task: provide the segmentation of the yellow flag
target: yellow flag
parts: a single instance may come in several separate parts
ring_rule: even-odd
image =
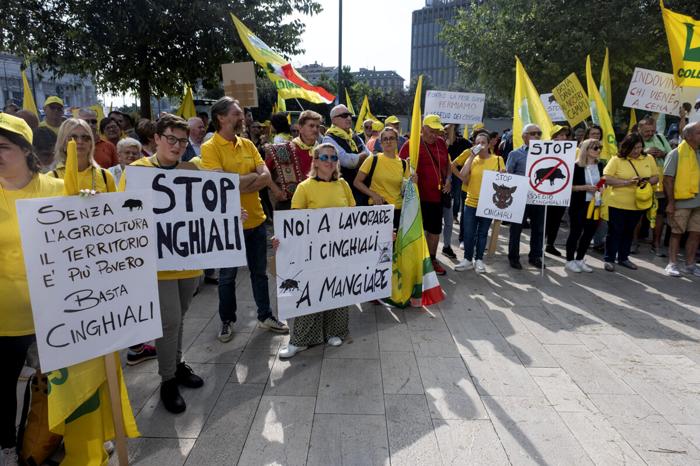
[[[22,70],[21,73],[23,84],[23,109],[29,111],[38,117],[38,113],[34,98],[27,78],[26,74],[24,70]]]
[[[376,121],[380,121],[371,113],[369,105],[368,97],[369,96],[365,95],[361,107],[360,112],[357,119],[355,131],[360,134],[363,130],[363,122],[368,119]]]
[[[599,125],[602,129],[603,134],[602,139],[603,149],[601,155],[601,159],[608,160],[613,156],[617,155],[617,144],[614,131],[609,113],[595,83],[591,70],[590,55],[588,55],[586,61],[586,70],[587,84],[589,103],[593,123]]]
[[[411,126],[409,142],[409,151],[411,168],[415,171],[417,166],[420,146],[420,137],[422,126],[421,101],[422,87],[422,75],[420,75],[418,79],[414,99],[411,120]]]
[[[353,116],[355,115],[355,111],[353,107],[352,102],[348,93],[347,89],[345,89],[346,103],[346,105],[349,111]]]
[[[276,109],[277,107],[277,112],[286,112],[286,103],[285,99],[281,96],[279,92],[278,91],[277,98],[277,104]]]
[[[631,133],[633,127],[637,124],[637,120],[636,113],[634,108],[633,108],[631,109],[630,110],[630,117],[628,129],[627,134]]]
[[[700,87],[700,20],[668,10],[664,6],[663,0],[659,0],[672,61],[674,78],[678,86]]]
[[[522,129],[528,124],[537,124],[543,132],[542,139],[547,140],[550,136],[553,124],[541,100],[538,92],[531,81],[518,57],[516,55],[516,76],[513,113],[513,147],[516,148],[523,144],[522,135]]]
[[[609,67],[609,51],[607,47],[606,48],[605,56],[603,66],[601,71],[601,75],[599,89],[600,94],[602,99],[606,105],[609,114],[612,119],[612,104],[611,83]]]
[[[255,62],[265,70],[269,79],[275,84],[277,91],[286,99],[297,98],[306,100],[313,103],[322,103],[329,104],[333,102],[335,97],[323,88],[319,86],[314,86],[301,76],[288,61],[275,52],[240,21],[235,15],[231,14],[232,19],[243,44]]]
[[[192,93],[191,87],[187,84],[185,87],[185,92],[180,106],[176,112],[176,115],[180,116],[186,120],[196,116],[196,110]]]

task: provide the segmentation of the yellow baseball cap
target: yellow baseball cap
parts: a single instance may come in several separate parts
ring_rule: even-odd
[[[551,136],[552,138],[556,136],[559,132],[566,131],[569,135],[570,133],[570,129],[568,126],[554,125],[551,132]]]
[[[479,123],[475,123],[472,127],[472,131],[474,131],[478,130],[482,128],[484,128],[484,126],[483,122],[477,122]]]
[[[423,125],[439,131],[444,131],[444,127],[441,122],[439,115],[431,114],[424,117],[423,121]]]
[[[388,117],[387,117],[384,122],[386,124],[399,124],[400,122],[400,121],[397,116],[392,115]]]
[[[33,138],[33,132],[25,120],[5,113],[0,113],[0,128],[19,135],[25,139],[30,144],[32,144]]]
[[[384,124],[378,121],[373,121],[372,124],[372,130],[375,131],[382,131],[384,128]]]
[[[62,106],[64,106],[64,102],[63,101],[60,97],[56,96],[50,96],[48,97],[47,97],[44,103],[44,107],[45,107],[51,104],[58,104]]]

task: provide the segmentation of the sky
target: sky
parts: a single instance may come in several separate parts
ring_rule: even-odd
[[[343,66],[350,66],[352,71],[358,71],[360,67],[381,70],[394,70],[406,80],[406,86],[410,80],[411,34],[412,12],[425,6],[425,0],[344,0],[343,5]],[[295,67],[316,62],[328,66],[338,66],[338,8],[339,0],[317,0],[324,9],[319,15],[310,16],[300,16],[307,26],[302,38],[301,48],[305,49],[305,53],[292,58],[291,62]]]

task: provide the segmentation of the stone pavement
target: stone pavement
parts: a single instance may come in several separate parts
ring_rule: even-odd
[[[487,259],[488,275],[449,271],[441,280],[447,294],[446,300],[428,310],[398,310],[363,303],[351,312],[352,340],[337,348],[316,347],[284,362],[275,356],[288,338],[257,330],[248,274],[238,274],[239,316],[233,340],[225,345],[215,339],[219,327],[216,287],[205,285],[195,300],[185,322],[185,359],[206,382],[200,390],[182,389],[188,408],[182,415],[169,415],[159,403],[157,367],[155,360],[124,370],[142,438],[128,442],[133,465],[328,465],[537,464],[560,465],[599,464],[700,464],[700,285],[698,277],[668,278],[661,274],[666,259],[653,258],[645,244],[635,260],[641,268],[637,271],[604,272],[598,254],[588,260],[596,270],[591,274],[567,274],[562,260],[547,257],[548,268],[544,279],[531,267],[519,272],[509,268],[505,256],[508,228],[502,228],[498,255]]]

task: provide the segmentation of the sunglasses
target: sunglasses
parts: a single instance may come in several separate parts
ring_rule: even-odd
[[[340,118],[347,118],[352,116],[352,114],[350,113],[345,113],[338,115],[335,117]]]
[[[601,150],[602,148],[602,146],[593,146],[592,145],[591,150],[596,151]]]
[[[542,132],[540,131],[532,131],[527,133],[527,134],[533,136],[541,136],[542,134]]]
[[[338,162],[339,158],[338,155],[336,155],[320,154],[316,159],[321,161],[324,162],[328,162],[330,159],[330,162]]]
[[[86,142],[90,142],[92,139],[92,137],[88,135],[70,135],[69,138],[77,142],[80,140],[81,141]]]

